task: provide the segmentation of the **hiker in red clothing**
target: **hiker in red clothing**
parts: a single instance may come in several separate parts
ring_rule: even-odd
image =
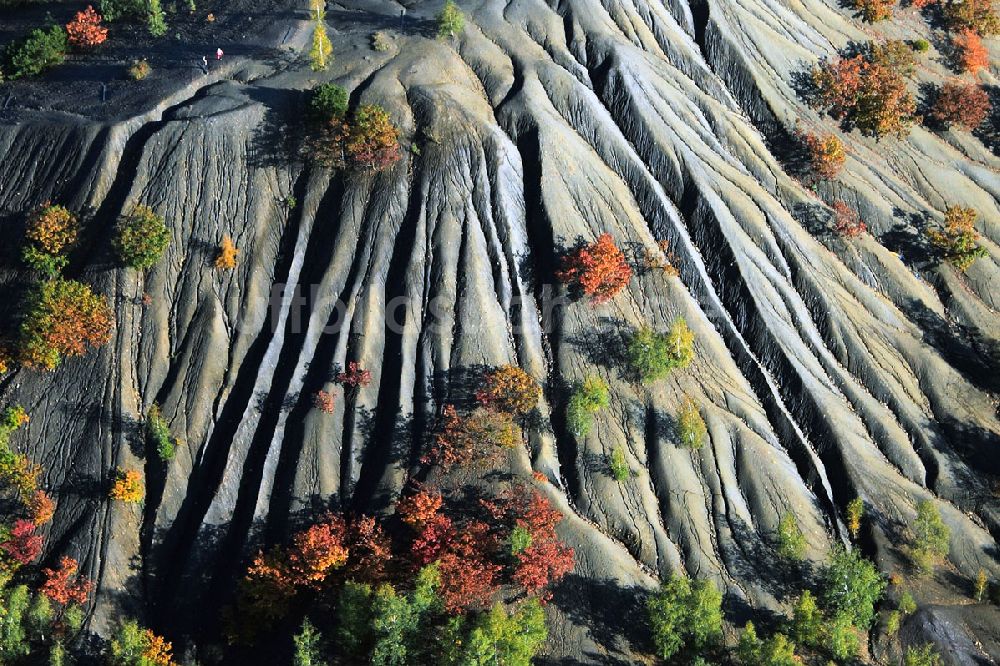
[[[222,58],[224,54],[223,50],[221,48],[217,48],[216,55],[217,61],[222,59]]]

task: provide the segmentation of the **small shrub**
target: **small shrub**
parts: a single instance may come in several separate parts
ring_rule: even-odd
[[[1000,33],[1000,19],[994,11],[992,0],[962,0],[960,1],[950,1],[944,4],[944,15],[950,29],[956,32],[968,30],[983,36],[987,36]]]
[[[648,249],[645,250],[643,264],[645,269],[649,271],[658,271],[663,273],[667,277],[675,277],[679,276],[678,263],[676,255],[671,251],[669,241],[665,240],[661,240],[657,242],[658,253]]]
[[[55,504],[51,497],[44,491],[40,490],[36,490],[32,497],[29,507],[28,507],[32,521],[36,526],[40,526],[48,522],[53,519],[55,508]]]
[[[334,413],[335,403],[335,397],[330,393],[319,389],[314,395],[314,400],[313,400],[315,408],[325,413],[330,414]]]
[[[100,0],[100,11],[106,21],[116,21],[120,19],[129,17],[136,18],[143,17],[146,13],[146,5],[144,0]]]
[[[502,411],[518,416],[523,416],[531,412],[536,406],[541,396],[541,386],[525,371],[519,367],[511,365],[506,365],[487,373],[484,377],[484,385],[476,393],[476,400],[485,407]]]
[[[790,625],[790,632],[792,636],[799,644],[814,647],[820,645],[823,639],[824,631],[824,619],[814,596],[811,591],[805,590],[795,604]]]
[[[646,605],[647,613],[653,632],[653,638],[657,655],[668,661],[683,650],[696,654],[716,644],[722,636],[721,594],[712,582],[706,579],[692,581],[685,577],[670,576],[661,586],[659,591],[650,596]]]
[[[293,666],[323,666],[322,652],[321,647],[322,635],[307,618],[303,621],[300,631],[293,636],[294,651],[293,658]]]
[[[832,203],[834,231],[843,238],[855,238],[866,232],[867,228],[865,224],[860,218],[857,212],[842,200],[837,200]]]
[[[88,6],[85,10],[77,12],[73,21],[66,25],[66,31],[68,42],[71,46],[81,49],[93,49],[107,40],[107,29],[101,26],[102,17],[94,10],[92,6]]]
[[[333,51],[332,45],[327,34],[325,23],[323,20],[317,20],[314,29],[311,49],[309,53],[310,64],[312,71],[323,71],[328,68],[333,59],[332,55]]]
[[[576,438],[583,438],[589,433],[593,423],[593,416],[603,409],[607,408],[610,403],[610,393],[606,382],[598,376],[589,376],[574,388],[567,405],[567,428]]]
[[[626,481],[630,478],[632,473],[626,459],[626,455],[624,450],[621,446],[617,446],[612,452],[608,460],[609,469],[613,478],[620,483]]]
[[[902,76],[913,76],[916,66],[916,60],[912,47],[902,40],[888,40],[881,43],[870,43],[869,47],[870,53],[870,61],[875,64],[883,66]]]
[[[425,464],[437,464],[446,469],[454,465],[464,465],[476,461],[482,464],[489,464],[494,461],[499,449],[513,449],[522,439],[522,432],[509,413],[483,409],[474,410],[468,417],[460,416],[454,406],[446,405],[443,410],[441,423],[432,441],[430,449],[420,460]]]
[[[828,562],[821,573],[822,587],[820,596],[825,608],[834,615],[845,614],[851,624],[866,631],[871,625],[875,616],[874,606],[881,598],[886,588],[886,581],[873,564],[854,551],[849,551],[838,545],[834,549]]]
[[[989,585],[986,571],[983,569],[979,569],[974,585],[974,590],[973,597],[978,603],[985,600]]]
[[[386,33],[382,31],[377,31],[372,36],[372,47],[378,52],[386,52],[392,49],[392,41]]]
[[[59,273],[68,263],[68,254],[77,241],[79,229],[78,219],[66,207],[46,203],[29,218],[26,233],[26,243],[22,250],[22,256],[26,264],[34,269],[53,276]]]
[[[165,224],[163,218],[155,213],[149,206],[137,205],[130,214],[120,218],[116,226],[114,238],[112,242],[114,251],[124,265],[140,270],[149,269],[157,263],[170,243],[170,233]]]
[[[222,270],[230,270],[235,269],[237,262],[237,256],[239,251],[235,246],[231,237],[226,234],[223,239],[218,251],[218,254],[215,261],[215,268]]]
[[[811,171],[820,178],[829,180],[835,178],[843,168],[846,160],[847,152],[842,142],[836,135],[830,134],[821,137],[813,134],[805,134],[801,136],[808,151]]]
[[[336,381],[349,390],[354,390],[368,386],[371,382],[372,376],[370,371],[362,368],[356,361],[350,361],[346,370],[337,374]]]
[[[556,279],[589,297],[594,305],[607,302],[625,288],[631,278],[632,273],[624,254],[615,244],[610,234],[603,232],[593,244],[579,246],[563,257],[561,269],[556,273]]]
[[[146,414],[146,435],[161,461],[168,462],[174,458],[176,451],[176,444],[166,420],[163,416],[160,407],[154,403]]]
[[[974,226],[979,214],[973,209],[955,205],[946,209],[943,229],[929,229],[925,232],[932,245],[936,247],[941,257],[948,261],[960,271],[965,271],[973,264],[976,259],[987,256],[986,250],[977,244],[979,235]]]
[[[778,551],[782,558],[797,561],[804,559],[807,542],[793,513],[784,513],[780,519],[777,530]]]
[[[884,20],[891,18],[894,4],[894,0],[853,0],[853,6],[858,12],[864,21],[872,23]]]
[[[146,0],[147,4],[147,28],[150,34],[154,37],[161,37],[166,34],[167,30],[165,19],[165,15],[161,5],[161,0]]]
[[[701,415],[697,402],[686,396],[677,414],[677,436],[682,446],[689,449],[698,450],[705,444],[708,436],[707,427]]]
[[[57,279],[40,284],[27,299],[24,318],[20,327],[20,360],[27,367],[54,370],[64,357],[83,355],[89,346],[101,346],[110,340],[113,323],[112,312],[105,299],[95,295],[87,285],[69,280]]]
[[[834,616],[829,622],[825,629],[826,647],[830,654],[841,662],[848,662],[856,656],[860,650],[861,638],[859,630],[852,624],[848,615],[842,613]]]
[[[902,619],[902,615],[897,609],[887,613],[885,630],[887,635],[891,637],[896,635],[901,627]]]
[[[453,0],[447,0],[441,12],[437,15],[438,27],[438,34],[439,38],[443,38],[454,37],[464,29],[465,19],[464,15]]]
[[[900,597],[897,607],[901,614],[904,616],[913,614],[917,609],[917,605],[912,595],[909,591],[903,591]]]
[[[127,71],[129,78],[135,81],[139,81],[145,79],[151,72],[151,68],[147,60],[141,59],[133,62],[129,67]]]
[[[363,105],[355,113],[347,137],[345,149],[348,158],[355,167],[379,171],[386,169],[396,163],[401,157],[399,147],[399,132],[392,122],[387,112],[378,105]]]
[[[67,48],[67,38],[65,30],[60,26],[52,26],[48,30],[34,29],[27,38],[20,43],[12,46],[8,52],[11,69],[9,73],[11,79],[16,79],[39,75],[45,71],[59,65],[64,62]]]
[[[909,545],[909,554],[919,572],[923,574],[929,574],[935,565],[940,564],[947,556],[949,552],[950,530],[941,518],[939,511],[932,500],[923,500],[918,503],[917,516],[912,526],[913,533]]]
[[[952,124],[956,124],[969,131],[973,130],[980,126],[991,110],[989,95],[978,85],[952,81],[944,84],[938,92],[931,115],[936,120],[947,127]]]
[[[678,318],[673,323],[670,330],[666,334],[658,333],[647,327],[640,328],[627,343],[626,356],[630,369],[642,382],[647,383],[661,379],[674,369],[687,367],[694,358],[693,344],[694,336],[683,318]]]
[[[110,641],[108,659],[109,666],[174,666],[172,654],[172,644],[150,630],[142,628],[133,620],[127,620],[117,628]]]
[[[915,52],[920,53],[924,53],[928,52],[930,47],[930,43],[925,39],[920,38],[913,41],[912,44],[912,48]]]
[[[933,644],[929,643],[919,647],[911,646],[907,647],[904,657],[903,666],[941,666],[941,660],[940,656],[934,648]]]
[[[864,505],[863,501],[860,497],[856,497],[848,503],[846,510],[847,520],[847,526],[852,538],[857,539],[861,527],[861,523],[864,513]]]
[[[143,501],[145,490],[141,472],[137,470],[125,470],[118,468],[115,473],[115,477],[109,495],[111,499],[128,503],[138,503]]]
[[[989,54],[979,35],[973,31],[966,29],[953,36],[951,42],[955,65],[960,72],[975,74],[980,70],[989,66]]]
[[[347,91],[344,87],[331,83],[325,83],[317,86],[311,92],[308,105],[310,115],[315,119],[322,122],[329,122],[343,119],[346,115],[349,103],[349,96]]]

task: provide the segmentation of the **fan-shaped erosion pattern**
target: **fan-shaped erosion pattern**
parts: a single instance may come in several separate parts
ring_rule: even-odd
[[[921,499],[933,498],[951,530],[951,562],[932,584],[953,590],[982,569],[998,578],[1000,390],[1000,159],[979,142],[915,129],[907,139],[870,139],[847,133],[851,157],[836,187],[861,211],[871,233],[848,241],[827,232],[829,209],[778,161],[779,122],[825,122],[795,93],[795,76],[864,33],[833,1],[484,0],[468,5],[465,32],[453,40],[434,39],[436,3],[417,3],[399,26],[399,4],[359,1],[330,6],[327,17],[336,59],[329,73],[311,74],[297,57],[309,37],[306,10],[288,11],[268,58],[250,49],[205,74],[183,70],[144,107],[110,120],[56,103],[46,109],[8,108],[0,124],[0,222],[5,240],[0,276],[7,314],[24,286],[14,269],[25,213],[48,199],[85,212],[85,235],[69,271],[112,297],[117,323],[111,344],[48,375],[20,370],[0,380],[2,402],[23,404],[34,418],[15,441],[46,468],[45,484],[60,498],[46,557],[71,552],[99,584],[90,626],[102,633],[122,609],[179,634],[202,631],[231,591],[232,579],[261,542],[281,538],[319,503],[378,512],[395,502],[443,403],[462,401],[481,367],[514,362],[546,386],[544,416],[509,471],[547,475],[549,495],[567,516],[559,532],[577,550],[576,569],[550,603],[550,663],[634,663],[648,658],[647,639],[636,633],[636,596],[672,570],[711,577],[723,588],[730,619],[742,623],[754,609],[786,609],[792,592],[772,541],[780,517],[791,512],[808,539],[808,562],[816,563],[847,533],[839,517],[854,496],[864,499],[869,516],[860,546],[887,571],[906,566],[900,543]],[[405,157],[385,173],[335,171],[301,161],[293,147],[307,88],[331,79],[351,90],[351,104],[381,103],[402,131]],[[642,270],[623,293],[602,306],[559,299],[551,277],[564,248],[606,232],[637,259],[667,240],[681,275]],[[622,334],[644,324],[663,330],[682,315],[696,334],[696,361],[662,382],[640,387],[627,378],[616,351]],[[141,201],[165,216],[173,238],[163,262],[145,275],[115,267],[107,245],[117,215]],[[918,231],[954,202],[977,208],[986,256],[964,274],[929,261]],[[998,623],[962,623],[947,604],[917,618],[953,654],[993,651]],[[592,373],[611,385],[612,402],[581,442],[564,428],[566,387]],[[184,445],[169,468],[142,454],[140,418],[155,401]],[[352,359],[373,370],[373,381],[326,414],[312,409],[312,395]],[[148,489],[144,506],[111,504],[103,490],[116,466],[145,467]],[[672,420],[686,395],[700,403],[710,440],[699,452],[679,447]],[[235,271],[214,270],[214,250],[227,234],[241,251]],[[618,446],[636,474],[619,484],[603,463]],[[389,52],[369,48],[375,29],[392,35]]]

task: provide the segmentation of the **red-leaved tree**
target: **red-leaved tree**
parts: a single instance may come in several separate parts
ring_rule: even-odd
[[[860,218],[857,212],[842,200],[837,200],[830,206],[833,210],[833,215],[834,229],[840,236],[848,238],[854,238],[860,235],[866,231],[866,225]]]
[[[94,10],[92,6],[88,6],[85,10],[77,12],[73,21],[66,25],[67,39],[72,46],[83,49],[95,48],[107,40],[107,29],[101,26],[102,17]]]
[[[594,243],[578,247],[563,257],[561,270],[556,273],[557,279],[575,289],[579,289],[596,304],[607,302],[626,287],[632,275],[632,271],[623,253],[615,244],[611,235],[603,232]]]
[[[43,538],[35,533],[36,525],[30,520],[18,519],[10,530],[10,535],[8,539],[0,544],[0,548],[10,557],[20,565],[26,565],[32,563],[42,552]]]
[[[337,374],[336,381],[349,389],[355,389],[368,386],[372,378],[370,370],[362,369],[356,361],[348,362],[347,369],[343,372]]]
[[[956,124],[970,131],[980,126],[991,110],[989,95],[979,85],[958,81],[952,81],[944,84],[937,95],[931,115],[935,119],[946,126]]]

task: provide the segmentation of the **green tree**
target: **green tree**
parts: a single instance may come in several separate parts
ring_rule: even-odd
[[[904,658],[904,666],[940,666],[941,662],[940,656],[934,648],[933,644],[929,643],[919,647],[911,646],[907,647]]]
[[[805,589],[793,609],[793,613],[790,627],[792,636],[798,644],[813,647],[822,643],[824,618],[811,591]]]
[[[65,30],[60,26],[51,26],[48,30],[38,29],[33,30],[25,40],[10,47],[8,53],[11,68],[9,74],[11,79],[36,76],[64,62],[67,48],[67,36]]]
[[[146,435],[161,461],[167,462],[173,459],[176,451],[175,441],[170,431],[166,420],[163,416],[159,406],[154,403],[146,414]]]
[[[322,658],[322,651],[321,647],[322,637],[320,633],[307,618],[303,622],[300,632],[293,636],[293,643],[294,647],[293,666],[325,666],[326,662]]]
[[[829,652],[837,659],[842,661],[849,660],[855,657],[860,649],[861,639],[859,630],[852,624],[851,619],[847,614],[841,613],[834,616],[826,628],[826,645]]]
[[[918,503],[916,520],[913,525],[913,534],[909,547],[910,557],[920,573],[927,574],[931,572],[936,565],[941,563],[947,556],[949,552],[950,530],[941,517],[939,510],[932,500],[923,500]]]
[[[886,587],[886,581],[871,562],[863,558],[856,551],[849,551],[838,545],[834,549],[828,562],[822,571],[822,586],[821,599],[827,610],[835,615],[845,614],[851,624],[866,630],[871,626],[875,616],[874,606],[881,599]]]
[[[784,634],[777,633],[765,641],[760,639],[752,622],[748,622],[740,634],[736,651],[737,656],[741,664],[745,666],[801,666],[801,661],[795,654],[795,644],[788,639]]]
[[[349,96],[347,91],[344,87],[331,83],[325,83],[317,86],[311,92],[309,100],[309,114],[318,121],[325,122],[343,119],[347,113],[349,102]]]
[[[27,586],[19,585],[5,591],[2,600],[3,612],[0,616],[0,663],[11,663],[20,657],[27,656],[30,650],[24,624],[25,614],[28,610],[30,602],[30,596]]]
[[[704,420],[701,416],[698,406],[691,398],[686,397],[682,403],[677,416],[677,435],[683,447],[695,450],[700,449],[704,444],[708,436],[707,427]]]
[[[627,462],[624,447],[618,446],[613,449],[608,462],[611,473],[613,478],[620,483],[628,480],[631,476],[631,470]]]
[[[786,559],[797,561],[804,559],[807,543],[794,515],[790,512],[782,515],[778,525],[777,533],[779,554]]]
[[[659,656],[667,661],[685,649],[695,654],[717,642],[722,636],[721,594],[712,582],[706,579],[692,581],[686,577],[672,576],[662,583],[662,587],[647,600],[647,614],[652,627],[654,643]]]
[[[607,384],[601,377],[590,375],[575,387],[567,406],[567,428],[577,438],[585,437],[591,429],[594,415],[610,405],[610,392]]]
[[[464,15],[453,0],[447,0],[441,12],[437,15],[438,25],[438,37],[443,38],[454,37],[463,30],[465,22]]]
[[[151,268],[160,258],[170,242],[170,233],[164,222],[163,217],[156,214],[149,206],[137,205],[129,214],[120,218],[116,226],[114,238],[112,244],[115,252],[124,265],[141,270]]]
[[[167,31],[164,12],[161,4],[161,0],[148,0],[147,21],[147,28],[150,34],[155,37],[162,37]]]
[[[324,19],[318,19],[316,23],[313,34],[312,45],[309,55],[311,67],[312,71],[323,71],[327,69],[332,61],[332,55],[333,49],[327,33]]]
[[[436,662],[448,666],[530,666],[532,660],[547,638],[544,612],[538,598],[531,598],[519,606],[513,613],[508,613],[499,602],[472,621],[456,617],[444,628],[442,657]]]
[[[673,369],[687,367],[693,359],[693,335],[683,318],[677,318],[667,333],[658,333],[647,327],[640,328],[627,343],[626,354],[630,369],[644,384],[664,378]]]
[[[856,497],[849,502],[846,508],[847,522],[847,526],[852,538],[856,539],[860,531],[861,523],[864,513],[864,502],[860,497]]]
[[[340,647],[348,654],[355,656],[360,656],[366,653],[369,645],[373,642],[372,623],[372,605],[373,590],[371,586],[353,581],[347,581],[341,589],[338,601],[338,615],[339,623],[337,635]]]

